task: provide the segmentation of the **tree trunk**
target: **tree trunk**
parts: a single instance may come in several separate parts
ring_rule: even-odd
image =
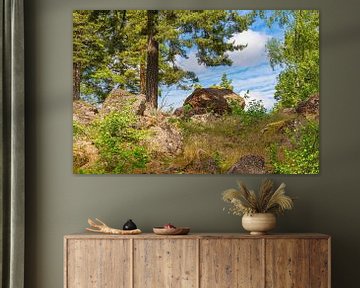
[[[146,81],[146,101],[154,108],[158,108],[158,78],[159,62],[158,64],[159,58],[159,44],[154,37],[156,33],[156,19],[158,12],[157,10],[148,10],[147,13],[148,44],[147,47],[147,58]]]
[[[81,79],[80,68],[80,64],[78,63],[73,63],[73,101],[75,100],[79,100],[80,98],[80,83]]]
[[[143,59],[140,64],[140,93],[146,95],[146,71],[145,62]]]

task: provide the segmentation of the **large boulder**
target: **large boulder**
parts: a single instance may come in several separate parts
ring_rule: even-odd
[[[318,93],[311,96],[307,99],[299,103],[297,107],[296,108],[296,112],[306,117],[307,118],[313,118],[318,119],[319,117],[319,93]]]
[[[238,160],[227,172],[229,174],[266,174],[265,165],[265,160],[262,156],[258,155],[245,155]]]
[[[185,99],[182,111],[175,111],[175,114],[180,114],[177,112],[182,112],[188,116],[205,114],[208,113],[213,113],[221,115],[231,112],[231,102],[238,104],[240,107],[244,108],[245,102],[243,98],[229,89],[211,88],[198,88],[193,91],[194,92]]]
[[[77,101],[73,101],[73,121],[75,121],[79,123],[84,125],[88,124],[93,121],[98,114],[99,112],[97,108],[86,102],[82,100],[75,100]]]
[[[146,96],[141,94],[139,95],[135,95],[121,89],[114,89],[105,100],[103,104],[100,113],[101,117],[110,113],[110,112],[117,111],[121,112],[125,107],[129,106],[134,113],[141,116],[145,114],[144,113],[146,108]]]
[[[229,93],[224,94],[224,98],[225,98],[227,102],[230,106],[235,105],[242,109],[246,108],[245,107],[245,99],[239,95],[230,90],[226,89],[221,89],[224,90],[228,90],[229,92]]]

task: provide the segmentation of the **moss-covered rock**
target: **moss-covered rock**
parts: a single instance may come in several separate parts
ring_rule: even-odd
[[[102,105],[100,112],[101,117],[103,117],[114,111],[117,112],[121,112],[126,106],[130,106],[133,113],[140,116],[144,115],[146,107],[146,99],[145,95],[139,94],[140,95],[135,95],[121,89],[114,89],[106,99]]]

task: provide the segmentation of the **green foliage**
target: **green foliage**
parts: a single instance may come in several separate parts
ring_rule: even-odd
[[[139,143],[146,135],[144,131],[133,128],[137,117],[131,112],[129,108],[125,108],[124,111],[118,112],[112,112],[96,124],[96,130],[94,142],[99,151],[102,163],[104,167],[105,173],[122,174],[132,173],[136,169],[144,168],[149,159],[146,148]]]
[[[217,172],[226,173],[243,155],[260,155],[264,157],[267,164],[266,171],[270,173],[281,174],[285,173],[289,174],[300,173],[313,174],[318,173],[319,169],[318,157],[319,153],[318,136],[318,124],[311,122],[309,127],[305,126],[297,131],[280,132],[280,127],[294,127],[286,125],[293,120],[300,121],[295,115],[290,116],[275,112],[267,114],[260,120],[256,120],[246,126],[241,116],[228,114],[218,117],[211,118],[203,122],[188,118],[170,117],[167,121],[181,130],[183,139],[183,152],[179,155],[163,156],[152,151],[147,151],[147,146],[142,144],[142,139],[153,136],[150,132],[141,129],[135,115],[127,108],[119,112],[112,112],[107,116],[94,121],[88,125],[83,125],[74,121],[73,125],[74,137],[74,173],[93,174],[140,173],[169,173],[169,169],[175,173],[207,173],[207,169],[202,166],[197,167],[190,164],[208,159],[218,168]],[[278,147],[271,144],[278,143]]]
[[[74,10],[73,15],[73,73],[74,77],[73,81],[76,82],[76,86],[80,85],[80,92],[87,95],[98,92],[102,92],[102,88],[97,92],[96,85],[96,78],[93,74],[100,69],[100,63],[104,63],[107,57],[106,48],[106,43],[104,38],[99,36],[99,34],[102,29],[102,24],[92,20],[93,11],[87,10]],[[74,76],[78,74],[78,77]]]
[[[280,174],[319,174],[319,153],[320,149],[319,138],[319,124],[316,122],[309,122],[300,130],[300,136],[297,136],[296,133],[290,134],[292,144],[294,148],[288,149],[283,149],[283,152],[277,145],[273,144],[270,149],[271,157],[271,163],[274,167],[275,173]],[[278,156],[283,154],[282,159]]]
[[[86,128],[78,122],[77,121],[73,121],[73,134],[74,138],[75,138],[85,135],[86,132]]]
[[[85,62],[81,66],[81,93],[84,95],[96,95],[100,102],[107,96],[112,89],[117,87],[129,90],[131,92],[139,92],[139,78],[138,65],[144,61],[143,48],[147,46],[144,39],[133,37],[137,33],[129,33],[128,29],[125,29],[126,11],[120,10],[99,10],[89,11],[78,10],[73,12],[74,33],[74,43],[80,43],[74,47],[74,54],[80,54],[93,60]],[[138,23],[144,23],[144,18],[139,9],[133,16]],[[79,22],[77,15],[86,13],[86,18],[85,25]],[[88,47],[87,43],[93,39],[102,44],[92,47]],[[96,51],[101,56],[94,59],[91,57],[92,50]],[[92,26],[91,33],[84,33]],[[76,57],[74,57],[74,63],[76,63]],[[129,13],[133,13],[132,9]]]
[[[73,62],[80,64],[81,67],[86,67],[96,63],[100,61],[104,58],[104,40],[97,36],[102,27],[97,23],[89,20],[93,11],[87,10],[74,10],[73,15]]]
[[[183,106],[183,111],[186,116],[192,109],[192,106],[188,103],[184,105]]]
[[[224,72],[221,78],[221,82],[217,85],[215,84],[210,86],[210,88],[227,89],[232,90],[235,88],[230,84],[232,84],[232,80],[227,78],[227,74],[225,73]]]
[[[231,60],[226,52],[244,49],[245,45],[234,45],[229,39],[236,33],[244,31],[252,22],[253,18],[248,15],[240,16],[237,11],[233,10],[168,10],[163,10],[161,14],[169,15],[172,20],[167,23],[163,21],[159,21],[160,35],[163,30],[170,31],[173,29],[172,37],[168,37],[166,40],[171,42],[170,46],[174,56],[177,54],[182,56],[186,56],[184,49],[180,52],[175,51],[180,50],[184,46],[189,48],[194,46],[197,50],[196,54],[199,64],[204,64],[208,66],[231,65]]]
[[[148,36],[147,25],[147,10],[78,10],[73,12],[74,30],[74,63],[81,62],[81,92],[85,95],[96,94],[100,101],[115,87],[126,89],[132,92],[140,92],[141,67],[146,67],[146,53]],[[190,89],[198,80],[194,72],[185,70],[177,64],[177,57],[188,57],[187,48],[193,47],[196,51],[196,56],[199,63],[209,66],[228,65],[232,63],[227,53],[229,51],[242,50],[245,45],[236,45],[229,40],[234,34],[244,31],[252,22],[253,18],[249,15],[239,15],[237,11],[227,10],[159,10],[154,21],[155,29],[155,38],[159,43],[160,50],[159,61],[159,85],[175,85],[182,89]]]
[[[194,90],[199,88],[201,88],[199,89],[204,88],[201,84],[197,83],[196,82],[193,86],[193,88]]]
[[[232,80],[227,78],[227,74],[225,73],[224,72],[221,78],[221,81],[219,85],[222,88],[232,90],[235,88],[230,84],[232,84]]]
[[[248,104],[247,110],[244,110],[248,118],[252,120],[253,121],[252,119],[256,120],[260,120],[266,117],[267,113],[266,109],[263,105],[262,100],[258,100],[252,99]]]
[[[239,116],[241,120],[241,123],[246,126],[249,126],[266,118],[268,115],[267,111],[262,102],[262,100],[259,100],[251,99],[247,105],[246,109],[244,109],[235,101],[230,101],[231,114]],[[247,94],[244,97],[245,99],[249,97]]]
[[[219,151],[215,151],[212,155],[211,157],[214,161],[215,165],[221,169],[222,170],[223,170],[225,166],[226,169],[226,165],[225,158]]]
[[[315,10],[294,10],[290,11],[276,11],[268,17],[268,24],[278,23],[286,28],[283,42],[276,39],[270,39],[267,44],[267,50],[270,63],[273,68],[278,65],[283,68],[278,77],[278,81],[276,87],[275,97],[279,102],[279,107],[294,107],[301,101],[306,99],[311,95],[319,92],[319,15],[319,11]]]

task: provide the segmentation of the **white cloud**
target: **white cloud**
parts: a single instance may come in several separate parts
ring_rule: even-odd
[[[268,40],[271,36],[263,33],[251,30],[247,30],[234,36],[231,41],[235,41],[235,44],[247,44],[248,46],[241,51],[228,52],[230,57],[234,61],[232,66],[208,67],[198,64],[195,51],[191,50],[188,54],[188,59],[177,57],[176,61],[179,66],[186,70],[193,71],[198,75],[201,85],[205,87],[220,83],[221,74],[226,73],[231,80],[234,87],[234,91],[243,95],[248,89],[250,98],[247,102],[253,99],[258,100],[262,100],[264,105],[267,109],[271,109],[276,102],[274,98],[275,87],[277,80],[276,80],[279,70],[272,70],[267,59],[265,46]],[[177,90],[174,86],[169,89],[164,89],[169,93],[168,98],[173,102],[175,107],[180,106],[185,98],[192,92]]]
[[[191,52],[188,54],[188,58],[176,57],[176,62],[179,67],[185,70],[190,71],[197,73],[205,71],[207,68],[206,66],[202,64],[198,64],[198,61],[195,52]]]
[[[229,52],[229,55],[233,62],[233,66],[238,66],[245,67],[254,66],[263,62],[266,61],[266,51],[265,46],[270,36],[266,34],[249,29],[249,30],[239,33],[232,37],[229,41],[233,42],[237,45],[247,45],[247,47],[240,51]]]
[[[235,34],[228,42],[234,42],[235,45],[247,45],[247,47],[240,51],[227,52],[233,62],[232,66],[248,67],[257,65],[266,61],[266,52],[265,47],[266,43],[270,36],[260,32],[254,31],[250,29],[241,33]],[[199,65],[197,59],[195,51],[191,51],[188,55],[188,59],[177,56],[176,61],[177,65],[186,70],[195,72],[196,73],[202,72],[208,69],[204,64]]]

